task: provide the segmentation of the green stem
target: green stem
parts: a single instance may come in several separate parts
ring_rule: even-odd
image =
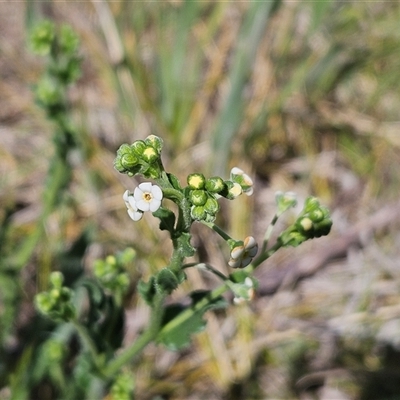
[[[182,312],[176,317],[169,322],[160,330],[159,335],[165,335],[170,331],[183,324],[188,320],[196,313],[202,310],[228,290],[230,288],[225,284],[223,284],[210,292],[210,293],[201,300],[197,302],[194,306],[189,308]]]
[[[264,236],[263,245],[261,251],[261,253],[264,253],[266,251],[268,244],[270,238],[274,227],[279,217],[279,215],[277,214],[275,214],[271,222],[268,227]]]
[[[212,222],[207,222],[203,220],[200,222],[202,223],[210,228],[220,235],[223,239],[229,243],[230,242],[235,242],[235,243],[237,242],[233,239],[223,230],[217,225]]]
[[[263,251],[253,260],[251,264],[244,268],[245,271],[250,273],[254,271],[257,267],[274,254],[276,251],[282,247],[282,243],[278,241],[278,242],[267,251]]]
[[[89,351],[91,355],[96,366],[99,367],[98,362],[98,353],[95,344],[89,334],[86,328],[80,324],[78,320],[72,320],[71,322],[80,337],[83,344]]]
[[[207,270],[211,272],[215,275],[219,277],[221,280],[226,281],[228,280],[228,277],[227,277],[222,273],[210,265],[205,263],[188,263],[190,264],[186,264],[181,268],[183,269],[187,268],[194,267],[201,270]]]
[[[166,296],[164,293],[158,293],[155,297],[151,315],[151,320],[149,326],[135,342],[116,358],[108,364],[104,372],[107,377],[112,377],[119,372],[120,368],[132,360],[151,342],[156,338],[159,333],[163,315],[163,302]]]

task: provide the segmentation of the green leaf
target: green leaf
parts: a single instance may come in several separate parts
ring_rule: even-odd
[[[177,287],[179,283],[178,279],[174,273],[174,272],[167,268],[162,268],[156,276],[156,288],[163,292],[171,293]]]
[[[153,304],[153,300],[156,293],[155,282],[155,278],[153,275],[148,282],[140,281],[139,282],[137,286],[138,291],[140,295],[146,303],[150,306]]]
[[[177,239],[178,244],[178,248],[179,248],[182,255],[182,256],[186,257],[190,257],[194,255],[195,254],[195,250],[191,244],[190,242],[191,236],[189,233],[183,232]]]
[[[175,219],[176,219],[175,215],[171,210],[161,207],[156,211],[152,213],[154,216],[160,219],[160,229],[162,230],[166,230],[170,232],[171,236],[174,235],[175,229],[174,231]]]
[[[167,173],[168,178],[173,187],[177,190],[181,191],[182,189],[182,188],[179,181],[177,177],[171,173]]]
[[[202,318],[205,312],[212,309],[225,308],[228,303],[220,296],[215,299],[211,299],[198,309],[193,308],[209,296],[211,292],[207,291],[197,291],[192,293],[191,292],[192,306],[184,306],[180,304],[175,304],[169,305],[166,309],[163,322],[163,327],[157,340],[169,349],[175,351],[181,349],[190,345],[191,339],[191,335],[203,331],[206,325],[206,321]],[[184,317],[191,309],[194,312],[190,314],[185,318]]]

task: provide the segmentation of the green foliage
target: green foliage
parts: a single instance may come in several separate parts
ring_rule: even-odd
[[[190,306],[186,307],[179,304],[170,305],[166,307],[161,330],[157,338],[157,342],[161,343],[171,350],[175,351],[189,346],[191,342],[191,335],[201,332],[206,327],[206,322],[203,318],[204,313],[209,310],[225,308],[227,305],[226,301],[221,297],[213,298],[209,301],[205,302],[203,301],[212,295],[210,291],[200,291],[191,293],[191,298],[192,302]],[[200,308],[195,306],[200,304]],[[193,313],[189,311],[194,310]]]

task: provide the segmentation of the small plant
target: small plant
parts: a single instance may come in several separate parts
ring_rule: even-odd
[[[94,267],[95,277],[85,280],[80,284],[86,287],[90,300],[90,311],[79,312],[73,304],[73,293],[79,291],[64,288],[59,273],[51,274],[52,289],[36,296],[36,304],[40,312],[55,320],[73,323],[87,351],[86,364],[91,367],[84,372],[108,383],[113,382],[111,392],[120,391],[126,380],[120,374],[122,369],[143,351],[150,342],[160,343],[175,351],[190,344],[191,335],[200,331],[205,327],[204,313],[209,310],[228,306],[228,302],[221,296],[229,290],[234,294],[234,304],[251,300],[258,282],[253,275],[254,270],[281,247],[297,246],[309,239],[328,234],[332,224],[328,209],[320,204],[316,198],[309,196],[295,222],[280,234],[274,245],[268,246],[273,227],[280,216],[286,211],[297,204],[296,197],[292,192],[276,194],[277,211],[260,246],[252,235],[240,240],[233,238],[215,223],[223,199],[232,200],[243,194],[251,195],[254,189],[252,179],[239,168],[232,168],[229,180],[218,176],[207,178],[200,172],[188,174],[185,186],[181,184],[175,175],[165,170],[161,158],[163,142],[159,136],[151,135],[145,139],[121,145],[113,166],[120,172],[133,177],[138,175],[151,180],[140,183],[132,192],[128,190],[122,196],[129,217],[137,223],[147,211],[160,220],[160,230],[168,231],[172,245],[172,253],[169,264],[150,277],[148,281],[140,281],[138,287],[139,293],[152,310],[147,328],[138,339],[121,353],[115,353],[121,344],[122,304],[121,299],[129,284],[129,279],[123,268],[124,263],[132,261],[135,254],[130,248],[117,257],[111,256],[96,262]],[[194,223],[202,223],[220,236],[227,244],[227,263],[233,271],[227,276],[214,267],[205,263],[186,263],[186,259],[197,252],[191,243],[191,229]],[[215,274],[221,281],[221,285],[213,290],[195,291],[189,294],[191,302],[188,306],[178,305],[166,305],[165,300],[186,278],[185,271],[189,268],[197,268]],[[166,198],[174,203],[178,210],[175,214],[167,205]],[[120,317],[117,324],[110,323],[116,312]],[[108,335],[103,335],[106,324]]]
[[[133,190],[127,189],[121,196],[133,225],[139,222],[147,211],[160,220],[159,230],[168,232],[171,242],[171,255],[168,264],[149,277],[147,281],[140,280],[137,287],[140,295],[151,309],[147,327],[136,340],[121,351],[125,321],[124,300],[131,284],[127,270],[135,263],[136,253],[131,247],[93,263],[93,276],[84,275],[69,281],[59,270],[48,273],[48,288],[35,296],[35,306],[48,325],[37,346],[29,382],[23,387],[18,382],[26,379],[21,372],[10,384],[16,398],[27,397],[28,390],[43,381],[50,382],[57,396],[64,399],[103,398],[108,391],[110,398],[120,400],[133,398],[134,382],[128,367],[150,343],[157,343],[176,351],[190,344],[192,336],[205,328],[204,314],[210,310],[228,307],[229,303],[223,295],[229,290],[233,295],[233,304],[251,301],[257,288],[257,280],[254,276],[255,269],[282,247],[297,246],[307,240],[328,234],[332,225],[329,210],[313,197],[307,198],[303,208],[294,223],[281,232],[273,245],[269,243],[274,226],[282,214],[297,204],[296,195],[290,192],[276,194],[277,211],[260,244],[251,234],[244,238],[233,238],[218,225],[218,214],[225,201],[232,201],[242,195],[252,196],[254,190],[253,179],[238,167],[232,168],[229,178],[218,176],[207,177],[197,170],[190,173],[184,183],[165,169],[162,160],[163,140],[154,134],[144,139],[120,145],[113,164],[116,170],[131,177],[140,176],[143,181]],[[67,26],[56,27],[53,23],[45,21],[34,30],[31,40],[32,49],[38,54],[47,57],[47,68],[35,89],[37,102],[42,106],[50,120],[54,122],[54,141],[55,153],[49,169],[47,186],[43,198],[44,207],[38,227],[31,237],[21,244],[21,250],[13,261],[16,269],[22,268],[33,253],[35,246],[43,235],[45,220],[59,205],[70,183],[71,169],[69,153],[72,149],[84,147],[70,120],[67,87],[80,76],[80,63],[77,35]],[[191,241],[193,224],[203,224],[226,242],[225,259],[232,272],[226,275],[214,266],[204,262],[187,262],[196,252]],[[191,267],[214,274],[220,281],[220,285],[212,290],[205,289],[188,293],[190,304],[170,304],[166,300],[187,278],[186,272]]]

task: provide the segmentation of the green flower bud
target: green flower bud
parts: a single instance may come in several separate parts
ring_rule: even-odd
[[[132,248],[127,248],[122,252],[117,255],[119,263],[120,263],[125,266],[126,265],[133,261],[136,256],[136,251]]]
[[[214,222],[216,218],[216,216],[212,214],[208,213],[206,213],[206,215],[204,219],[205,222]]]
[[[144,142],[148,145],[154,148],[160,156],[163,145],[163,140],[159,137],[155,135],[149,135],[145,140]]]
[[[142,158],[142,155],[144,151],[148,146],[146,145],[144,141],[140,140],[136,140],[138,141],[133,142],[130,147],[133,152],[140,158]]]
[[[207,214],[203,206],[192,206],[191,211],[191,215],[192,219],[199,221],[205,219]]]
[[[153,163],[159,159],[159,155],[155,148],[151,146],[146,146],[143,151],[142,155],[142,159],[148,163],[152,164]]]
[[[307,217],[302,217],[304,218],[301,218],[297,221],[296,226],[299,232],[304,234],[309,235],[312,231],[313,227],[313,223],[311,219]]]
[[[48,314],[53,308],[55,304],[55,302],[53,298],[51,298],[47,292],[43,292],[38,294],[35,296],[35,303],[36,307],[40,312],[44,314]]]
[[[46,106],[53,106],[57,105],[61,103],[63,99],[63,95],[59,85],[55,81],[49,77],[43,77],[39,82],[36,88],[36,95],[39,102]]]
[[[325,216],[323,211],[320,208],[312,211],[308,214],[310,219],[315,223],[321,222],[324,218]]]
[[[64,280],[63,274],[62,273],[58,271],[55,271],[50,274],[50,281],[51,285],[55,288],[61,288]]]
[[[52,289],[49,293],[50,293],[50,297],[56,301],[58,301],[61,296],[61,289],[56,288]]]
[[[208,214],[215,215],[219,210],[219,205],[218,201],[214,198],[210,196],[209,196],[205,204],[204,203],[204,208]]]
[[[226,189],[226,185],[222,178],[218,177],[212,177],[208,179],[205,184],[206,190],[212,193],[219,193]]]
[[[48,21],[42,21],[33,31],[30,40],[32,49],[34,53],[43,56],[49,54],[51,49],[52,44],[55,34],[55,26],[52,22]]]
[[[329,218],[327,218],[322,221],[317,223],[314,225],[315,235],[317,237],[328,235],[331,229],[332,225],[332,220]]]
[[[191,192],[190,190],[189,198],[193,205],[197,206],[201,206],[205,205],[206,202],[208,197],[207,198],[207,193],[203,190],[192,190]]]
[[[279,191],[275,193],[275,200],[277,205],[278,211],[278,215],[282,214],[290,208],[295,207],[297,203],[296,194],[292,192],[288,192],[284,193],[280,191]]]
[[[304,213],[309,213],[319,208],[320,206],[320,204],[317,198],[313,197],[309,197],[305,200],[304,209]]]
[[[139,161],[137,157],[132,153],[126,153],[121,157],[120,162],[124,169],[129,170],[136,166],[137,165]]]
[[[67,25],[62,25],[61,28],[59,38],[59,42],[61,51],[67,54],[71,55],[75,53],[78,49],[79,45],[79,37],[75,32],[71,26]]]
[[[189,187],[194,190],[199,189],[204,189],[205,183],[205,178],[203,174],[197,173],[192,173],[194,174],[190,174],[187,178],[187,182]]]
[[[111,267],[117,267],[117,261],[115,256],[114,255],[111,255],[107,256],[105,260],[108,265],[113,266]],[[114,269],[116,268],[112,268]]]
[[[236,199],[238,196],[242,194],[242,189],[240,185],[231,181],[225,181],[225,183],[227,187],[228,190],[226,194],[225,193],[223,194],[221,193],[223,196],[230,200]]]
[[[116,283],[119,289],[123,291],[125,291],[129,286],[130,281],[127,273],[120,273],[116,278]]]

